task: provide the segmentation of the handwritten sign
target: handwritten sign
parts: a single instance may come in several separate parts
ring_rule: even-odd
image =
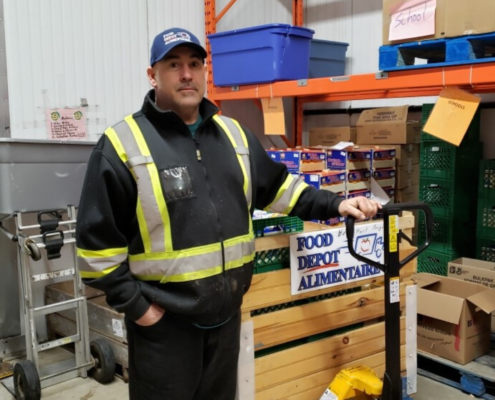
[[[357,260],[349,254],[345,227],[294,235],[290,235],[291,294],[296,295],[302,293],[364,280],[383,275],[382,271],[375,267]],[[383,263],[384,253],[383,221],[356,225],[353,245],[356,252],[374,261]]]
[[[283,102],[283,98],[265,98],[261,99],[264,118],[264,129],[266,135],[285,135],[285,118]]]
[[[81,108],[68,108],[46,109],[46,118],[48,137],[49,139],[60,140],[84,140],[88,138],[86,124],[86,112],[84,108],[80,107]]]
[[[435,33],[435,22],[436,0],[409,0],[402,4],[391,16],[391,21],[389,31],[389,40],[392,41],[401,40],[432,35]]]

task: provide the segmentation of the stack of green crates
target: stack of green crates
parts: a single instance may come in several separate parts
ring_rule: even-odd
[[[477,239],[476,254],[476,258],[487,261],[495,262],[495,159],[493,160],[483,160],[480,164],[480,171],[478,197]]]
[[[483,153],[483,144],[479,141],[480,133],[480,114],[478,110],[460,146],[458,147],[424,132],[421,135],[420,172],[420,200],[428,204],[432,209],[434,218],[433,225],[432,241],[428,249],[418,257],[418,271],[432,273],[440,275],[447,275],[447,262],[459,257],[473,257],[475,253],[475,244],[472,239],[476,230],[476,196],[478,183],[479,163]],[[420,212],[419,223],[419,242],[423,244],[426,234],[424,215]],[[434,104],[425,104],[423,108],[422,123],[425,124],[433,108]]]

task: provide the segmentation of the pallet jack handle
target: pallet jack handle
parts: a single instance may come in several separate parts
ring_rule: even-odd
[[[382,210],[377,215],[378,217],[383,216],[383,218],[389,222],[388,217],[392,215],[399,215],[400,212],[405,211],[412,211],[419,210],[425,212],[426,227],[427,233],[425,243],[415,251],[399,262],[400,267],[402,267],[418,256],[421,253],[429,246],[431,240],[433,228],[433,214],[430,207],[426,204],[421,202],[416,202],[414,203],[402,203],[383,206]],[[346,234],[348,241],[348,248],[351,255],[358,260],[369,264],[383,271],[386,269],[386,265],[382,264],[358,254],[355,250],[354,246],[355,218],[350,215],[346,220]],[[390,231],[389,233],[386,228],[384,233],[386,240],[390,238]],[[390,228],[389,224],[384,224],[389,228]],[[384,246],[388,249],[390,246]]]
[[[373,266],[384,272],[385,306],[385,372],[383,381],[382,400],[401,400],[408,397],[403,387],[401,371],[401,354],[400,327],[401,310],[400,305],[400,269],[426,249],[430,245],[433,229],[433,214],[430,207],[426,203],[420,202],[416,203],[401,203],[384,206],[380,212],[384,221],[384,265],[356,253],[354,239],[355,217],[348,217],[346,221],[346,232],[350,254],[358,260]],[[426,229],[426,240],[419,248],[403,260],[399,259],[399,239],[405,237],[399,229],[399,214],[403,211],[419,210],[425,213]]]

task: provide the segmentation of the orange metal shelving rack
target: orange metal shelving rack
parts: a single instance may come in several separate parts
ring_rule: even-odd
[[[217,87],[213,85],[211,65],[211,56],[208,42],[208,63],[209,73],[208,88],[209,98],[217,103],[224,100],[236,100],[257,99],[275,97],[293,97],[295,101],[294,123],[295,129],[295,143],[300,146],[302,142],[303,107],[305,103],[320,102],[334,102],[356,100],[432,96],[438,95],[445,86],[455,86],[473,93],[495,93],[495,63],[481,63],[441,68],[431,68],[384,73],[382,72],[367,74],[312,79],[296,81],[284,81],[266,84],[226,87]],[[215,0],[205,0],[205,22],[207,34],[216,32],[216,24],[225,13],[237,0],[232,0],[219,15],[215,17]],[[293,0],[293,24],[299,26],[303,25],[303,0]]]

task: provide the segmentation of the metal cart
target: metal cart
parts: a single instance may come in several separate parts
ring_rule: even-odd
[[[100,339],[89,343],[89,329],[86,299],[77,264],[77,254],[75,244],[75,235],[76,211],[74,206],[69,206],[65,213],[57,210],[37,212],[38,224],[24,225],[22,213],[16,213],[16,235],[3,231],[18,243],[25,331],[27,359],[16,363],[14,367],[13,383],[16,399],[37,400],[41,398],[41,389],[77,377],[87,377],[89,371],[93,378],[102,384],[113,380],[115,372],[115,360],[113,351],[108,342]],[[43,343],[38,342],[35,317],[60,312],[74,309],[76,316],[76,334]],[[67,277],[73,281],[75,295],[73,299],[38,307],[34,307],[32,283],[59,277]],[[73,263],[70,268],[35,274],[31,270],[30,260],[39,261],[42,257],[42,250],[46,250],[47,260],[59,259],[61,248],[69,244],[72,250]],[[74,343],[75,357],[65,361],[45,366],[40,366],[38,352],[66,345]],[[63,219],[63,214],[67,214],[67,219]]]
[[[78,271],[75,241],[76,207],[70,205],[78,202],[88,159],[94,143],[77,143],[0,139],[0,177],[3,188],[0,194],[0,231],[17,245],[17,262],[20,285],[20,301],[21,315],[24,323],[26,359],[15,364],[13,377],[2,380],[2,384],[19,399],[36,400],[41,399],[41,389],[79,376],[86,377],[89,373],[99,382],[107,382],[113,379],[115,368],[113,351],[107,341],[97,340],[89,343],[89,331],[87,309],[84,287]],[[39,344],[35,317],[69,310],[76,313],[77,333]],[[65,277],[74,283],[74,298],[63,302],[40,306],[34,304],[33,287],[38,282],[60,277]],[[38,354],[43,351],[70,344],[74,345],[75,357],[64,362],[40,366]],[[59,258],[63,247],[64,257],[71,256],[68,267],[55,270],[51,261]],[[42,258],[45,253],[50,267],[40,273],[40,268],[34,268],[34,263]],[[6,228],[3,224],[15,220],[15,232]],[[37,223],[31,223],[33,217],[37,217]],[[17,282],[10,282],[10,286],[17,286]]]

